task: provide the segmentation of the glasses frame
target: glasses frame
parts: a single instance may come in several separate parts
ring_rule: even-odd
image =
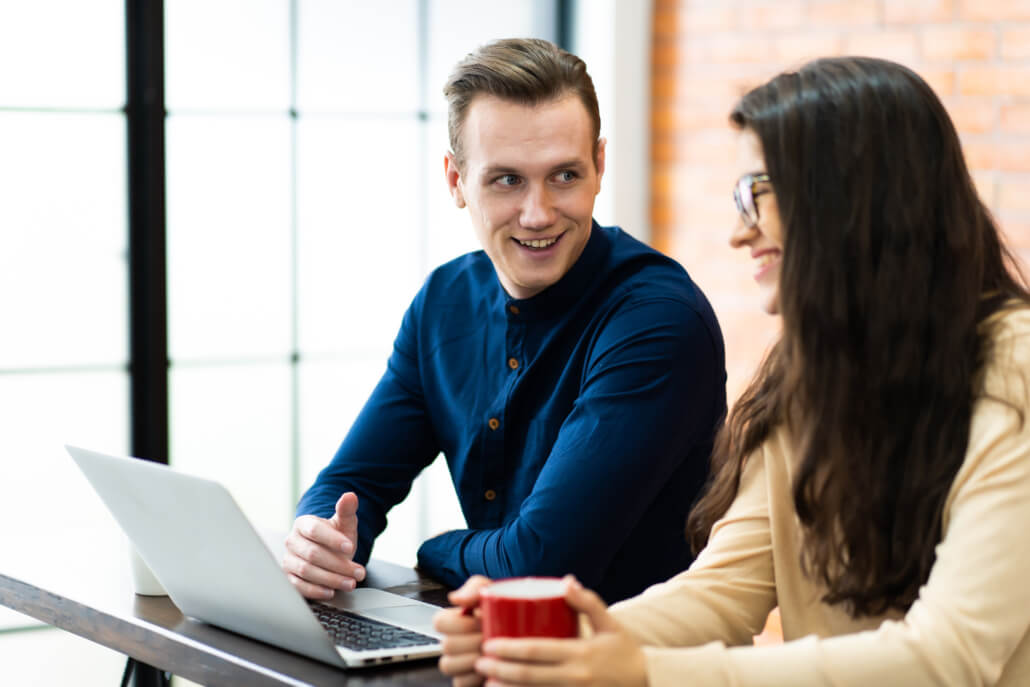
[[[738,179],[733,190],[733,197],[738,211],[747,228],[755,228],[758,224],[760,217],[755,198],[771,191],[765,190],[755,192],[754,185],[770,181],[770,176],[766,173],[759,173],[755,174],[745,174]]]

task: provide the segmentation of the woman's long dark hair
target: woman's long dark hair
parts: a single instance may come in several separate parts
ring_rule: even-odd
[[[843,605],[855,617],[909,608],[929,574],[942,530],[942,505],[966,452],[973,404],[991,335],[980,323],[1015,299],[1030,301],[1030,295],[989,213],[980,200],[964,161],[958,136],[942,104],[922,78],[899,64],[871,58],[834,58],[815,61],[746,93],[730,115],[733,124],[758,136],[781,214],[784,238],[779,290],[783,332],[720,431],[713,457],[714,480],[688,520],[688,533],[696,550],[705,545],[712,524],[725,513],[737,492],[744,461],[778,425],[787,424],[799,462],[792,493],[804,534],[802,562],[807,574],[827,588],[824,602]]]

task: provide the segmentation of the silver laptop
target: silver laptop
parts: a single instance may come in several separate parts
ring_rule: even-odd
[[[296,591],[266,545],[228,492],[220,483],[174,471],[166,466],[147,461],[107,455],[67,445],[67,449],[182,614],[339,667],[358,667],[440,655],[439,635],[430,624],[437,607],[380,590],[360,588],[348,593],[340,592],[328,603],[309,603]]]

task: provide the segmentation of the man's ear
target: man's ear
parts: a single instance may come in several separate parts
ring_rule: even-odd
[[[444,155],[444,161],[445,175],[450,193],[457,207],[462,209],[466,205],[462,188],[462,183],[461,174],[457,163],[453,153],[449,151]]]
[[[597,188],[595,193],[599,193],[601,189],[601,182],[605,169],[605,162],[606,138],[600,137],[597,143],[597,149],[595,162],[597,173]]]

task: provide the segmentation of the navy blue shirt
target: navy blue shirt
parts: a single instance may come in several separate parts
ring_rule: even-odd
[[[684,535],[685,519],[706,478],[713,435],[726,410],[724,348],[717,320],[707,300],[680,265],[619,230],[594,225],[582,255],[561,280],[530,299],[512,299],[503,289],[485,252],[469,253],[434,270],[405,314],[385,373],[335,455],[298,504],[297,513],[330,517],[340,494],[350,489],[359,495],[359,539],[355,560],[366,563],[374,540],[385,528],[387,511],[406,496],[416,475],[442,452],[446,458],[468,527],[426,540],[418,551],[418,567],[450,586],[459,586],[471,573],[498,577],[573,574],[610,602],[630,596],[685,569],[692,560]]]

